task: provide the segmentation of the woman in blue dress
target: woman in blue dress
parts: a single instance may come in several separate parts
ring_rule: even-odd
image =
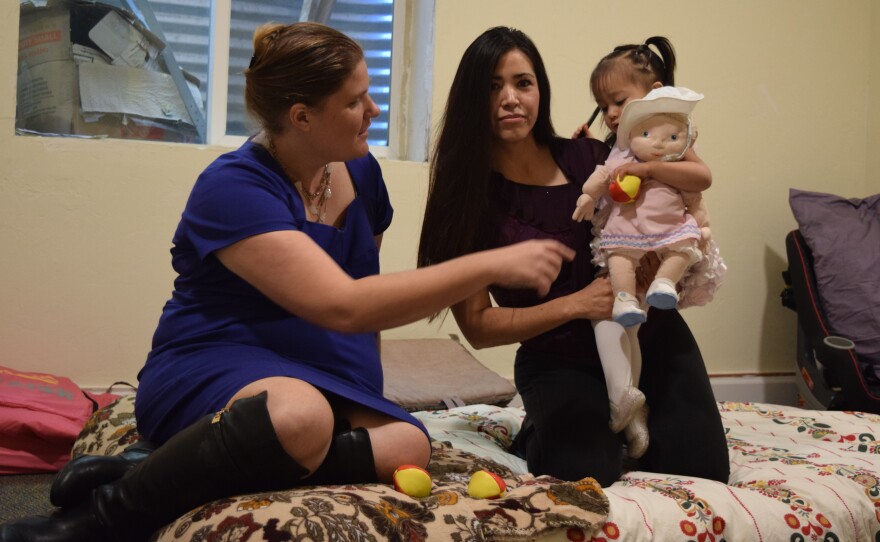
[[[402,464],[427,465],[431,444],[422,424],[384,397],[377,331],[419,320],[494,284],[546,293],[562,266],[574,253],[557,241],[532,241],[458,258],[433,267],[379,276],[379,245],[393,214],[379,166],[369,152],[366,132],[379,110],[368,94],[369,80],[362,50],[351,38],[320,24],[264,25],[254,35],[255,52],[246,75],[246,103],[263,130],[240,148],[218,158],[197,178],[173,240],[172,263],[177,275],[172,296],[165,306],[146,363],[140,373],[135,407],[140,432],[159,447],[148,456],[74,460],[55,479],[51,500],[63,510],[49,518],[30,518],[0,527],[0,541],[146,540],[158,528],[196,506],[218,498],[249,492],[277,490],[307,484],[390,482],[394,469]]]

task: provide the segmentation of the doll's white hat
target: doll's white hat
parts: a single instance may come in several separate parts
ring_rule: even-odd
[[[630,133],[633,127],[652,115],[663,113],[681,114],[689,116],[698,102],[703,99],[704,95],[683,87],[665,86],[651,90],[643,99],[633,100],[624,107],[618,127],[617,136],[617,145],[623,149],[629,148],[630,138]]]

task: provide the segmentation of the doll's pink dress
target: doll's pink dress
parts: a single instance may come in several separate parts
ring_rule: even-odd
[[[695,246],[700,237],[700,230],[693,216],[688,213],[680,192],[672,187],[649,178],[642,181],[639,193],[635,202],[626,204],[614,203],[600,237],[599,248],[607,252],[622,251],[639,251],[644,252],[661,250],[665,248]],[[606,162],[606,167],[612,170],[621,165],[637,161],[629,150],[621,151],[615,148]]]
[[[631,252],[636,251],[646,252],[675,247],[692,247],[698,257],[679,283],[680,297],[678,308],[703,305],[711,301],[720,285],[727,268],[714,240],[710,240],[704,251],[699,251],[697,244],[701,236],[700,229],[692,215],[688,214],[680,191],[658,181],[650,179],[642,182],[639,194],[635,202],[627,204],[615,203],[606,194],[600,203],[600,209],[593,218],[595,238],[592,244],[594,264],[607,267],[607,253],[615,251]],[[621,165],[637,161],[630,151],[614,147],[604,165],[611,171]]]

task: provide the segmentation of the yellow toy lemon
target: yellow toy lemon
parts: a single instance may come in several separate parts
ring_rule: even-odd
[[[407,464],[401,466],[396,469],[393,475],[393,481],[395,489],[409,496],[416,498],[426,497],[431,493],[432,487],[432,480],[429,474],[423,469],[414,465]]]
[[[612,200],[619,203],[631,203],[635,201],[638,195],[640,189],[641,181],[639,177],[632,175],[625,175],[624,177],[611,182],[608,191]]]
[[[506,484],[501,477],[491,472],[485,470],[481,470],[476,472],[472,475],[468,485],[467,492],[471,497],[478,498],[492,499],[502,497],[506,492]]]

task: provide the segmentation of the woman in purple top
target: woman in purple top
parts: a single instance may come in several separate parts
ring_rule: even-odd
[[[0,541],[141,541],[186,511],[217,498],[302,485],[389,482],[400,464],[427,465],[431,446],[423,425],[383,396],[377,331],[424,318],[493,284],[531,289],[545,296],[564,261],[572,260],[574,252],[555,240],[532,241],[454,259],[436,266],[387,276],[378,274],[381,237],[391,220],[392,210],[378,163],[368,154],[367,131],[378,110],[368,93],[369,79],[361,48],[347,36],[320,24],[264,25],[254,35],[255,54],[246,75],[246,103],[263,128],[255,138],[213,162],[196,181],[174,237],[172,263],[177,275],[172,297],[165,305],[147,361],[140,373],[136,409],[140,432],[160,446],[150,454],[74,460],[59,474],[51,490],[53,503],[63,509],[49,518],[28,518],[0,527]]]
[[[531,471],[573,481],[591,475],[606,487],[618,479],[623,470],[623,441],[608,425],[610,414],[606,388],[590,319],[608,319],[613,301],[607,278],[594,279],[589,246],[590,226],[570,219],[583,182],[610,151],[602,142],[591,139],[561,139],[556,136],[550,120],[550,87],[541,57],[532,41],[518,30],[498,26],[483,33],[466,49],[453,81],[432,160],[429,192],[419,250],[419,265],[433,265],[480,250],[501,247],[527,239],[556,239],[575,250],[576,257],[565,264],[545,297],[501,284],[491,284],[451,307],[454,316],[466,339],[477,348],[520,342],[514,365],[515,379],[526,410],[526,420],[515,441],[515,450],[524,455]],[[650,445],[637,468],[727,481],[729,469],[725,435],[700,352],[686,324],[675,310],[654,312],[639,333],[644,362],[640,385],[650,409]]]

